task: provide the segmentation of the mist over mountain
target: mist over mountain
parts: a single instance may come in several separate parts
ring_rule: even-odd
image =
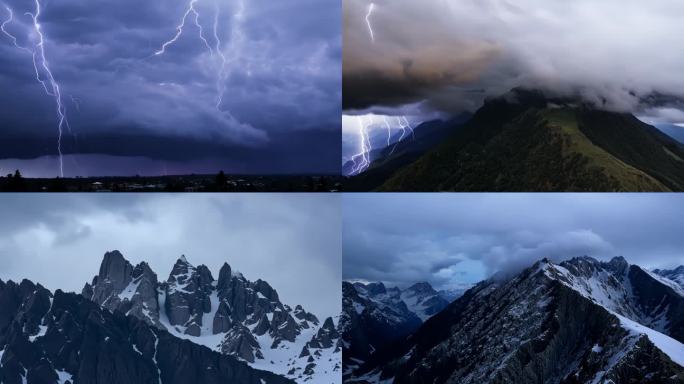
[[[418,103],[427,111],[439,111],[455,114],[465,111],[475,112],[488,97],[495,97],[515,87],[537,88],[565,95],[579,95],[585,102],[593,102],[612,111],[635,113],[641,111],[664,118],[671,123],[684,123],[683,107],[675,101],[683,97],[684,84],[678,72],[684,63],[684,54],[671,48],[677,46],[676,37],[684,30],[677,16],[684,10],[684,6],[676,0],[656,0],[645,4],[637,0],[610,0],[599,3],[589,0],[557,3],[540,0],[523,0],[513,3],[502,1],[466,1],[446,3],[438,0],[426,0],[419,3],[409,0],[375,1],[372,11],[368,1],[356,0],[343,3],[343,107],[346,113],[352,114],[384,108],[395,108],[397,116],[407,112],[401,110]],[[612,18],[618,18],[622,23],[609,23]]]

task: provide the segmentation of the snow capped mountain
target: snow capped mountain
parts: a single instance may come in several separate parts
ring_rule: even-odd
[[[670,280],[676,283],[684,290],[684,266],[680,266],[676,268],[671,270],[662,269],[664,270],[658,269],[654,270],[653,272],[658,275],[665,278]]]
[[[4,384],[51,384],[96,383],[100,384],[145,383],[183,384],[194,382],[207,383],[286,384],[295,382],[273,373],[254,369],[237,359],[180,339],[135,317],[125,316],[119,311],[112,313],[79,295],[57,291],[53,294],[38,284],[24,280],[19,284],[0,281],[0,382]]]
[[[419,282],[403,290],[397,287],[387,288],[381,283],[372,283],[368,284],[356,283],[352,284],[360,295],[385,307],[392,307],[399,312],[403,312],[404,304],[407,310],[416,316],[423,322],[446,307],[449,302],[445,299],[427,282]]]
[[[159,283],[156,275],[145,262],[133,267],[117,250],[105,254],[99,273],[83,290],[82,295],[109,310],[133,316],[156,328],[166,330],[175,336],[207,347],[223,354],[237,357],[255,368],[266,370],[303,382],[328,383],[339,383],[341,367],[341,341],[332,318],[328,318],[321,324],[315,315],[308,312],[298,305],[293,308],[281,302],[276,290],[263,280],[250,281],[226,264],[220,269],[218,279],[214,279],[209,269],[205,265],[194,266],[183,256],[176,261],[167,280]]]
[[[473,286],[469,284],[465,284],[461,287],[446,289],[438,291],[438,294],[443,298],[449,303],[450,303],[463,295],[466,291]]]
[[[450,303],[427,282],[419,282],[402,291],[399,296],[402,301],[408,306],[409,310],[418,316],[423,322],[446,307]]]
[[[341,332],[344,343],[344,355],[345,376],[350,376],[353,370],[362,364],[373,355],[377,348],[405,337],[416,329],[426,320],[446,307],[449,302],[442,297],[429,283],[424,282],[415,284],[406,289],[402,290],[396,287],[388,288],[382,283],[372,283],[366,284],[343,282],[343,313],[340,323]]]
[[[585,256],[556,264],[545,259],[507,280],[489,279],[478,284],[429,320],[409,336],[389,346],[381,346],[373,357],[355,369],[345,382],[364,383],[392,382],[397,383],[560,383],[682,383],[684,379],[684,297],[662,278],[620,258],[603,263]]]
[[[674,336],[684,342],[684,293],[679,286],[636,265],[629,265],[623,257],[616,257],[606,264],[588,257],[580,257],[554,265],[550,264],[546,272],[549,277],[559,280],[584,296],[614,313],[660,332]]]

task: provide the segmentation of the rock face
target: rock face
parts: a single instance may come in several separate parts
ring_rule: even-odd
[[[352,371],[363,362],[370,358],[379,347],[390,344],[406,336],[418,328],[423,320],[447,306],[448,302],[438,295],[430,285],[426,283],[417,284],[403,291],[397,288],[387,288],[381,283],[373,283],[367,284],[343,282],[343,313],[340,323],[340,327],[344,344],[343,356],[344,360],[344,377],[350,376]],[[411,304],[410,309],[406,301]]]
[[[680,266],[672,270],[662,269],[657,269],[653,271],[656,274],[672,281],[676,283],[684,290],[684,266]]]
[[[193,382],[209,383],[282,384],[294,382],[281,376],[252,368],[232,356],[227,356],[178,338],[133,316],[126,316],[120,311],[110,312],[76,294],[57,291],[53,294],[41,286],[25,280],[19,284],[0,281],[0,382],[7,384],[80,383],[91,384],[149,383],[182,384]],[[110,279],[110,285],[127,285],[126,264],[111,258],[107,266],[117,271],[119,280]]]
[[[111,311],[131,315],[159,329],[163,329],[180,338],[186,339],[227,355],[235,356],[255,367],[278,373],[300,381],[333,382],[327,379],[341,370],[341,351],[335,351],[336,344],[329,345],[308,357],[300,357],[302,349],[328,328],[321,326],[317,317],[298,305],[294,309],[280,301],[277,291],[264,280],[250,281],[230,267],[227,263],[222,266],[216,279],[205,265],[194,266],[183,256],[176,261],[167,280],[160,283],[147,264],[142,263],[133,268],[119,252],[114,251],[106,254],[98,275],[84,287],[82,295]]]
[[[618,258],[605,264],[585,256],[557,264],[544,259],[509,280],[488,280],[480,283],[423,324],[417,331],[397,343],[384,347],[353,373],[348,382],[368,383],[384,380],[397,383],[684,383],[684,348],[680,322],[683,296],[649,272]]]
[[[113,251],[105,254],[99,273],[93,279],[91,284],[86,284],[82,292],[84,296],[96,302],[111,311],[118,310],[135,316],[143,320],[150,325],[162,328],[159,319],[159,307],[156,290],[158,285],[157,276],[146,263],[141,263],[134,268],[123,256],[119,251]]]

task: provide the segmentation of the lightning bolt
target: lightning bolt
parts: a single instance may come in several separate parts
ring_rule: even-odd
[[[374,42],[374,34],[371,23],[370,18],[372,14],[375,7],[375,3],[370,3],[365,19],[369,32],[371,39],[372,42]]]
[[[176,28],[176,34],[170,39],[166,41],[161,45],[160,49],[153,54],[157,56],[166,53],[166,48],[176,42],[184,32],[185,25],[187,20],[191,14],[194,15],[194,24],[198,27],[199,31],[199,36],[212,55],[213,57],[213,49],[206,38],[204,36],[203,28],[199,21],[200,13],[194,8],[198,0],[191,0],[188,5],[179,25]]]
[[[80,109],[80,105],[81,101],[79,98],[75,97],[72,95],[70,95],[70,98],[76,109],[79,113],[81,112]]]
[[[350,175],[357,175],[365,171],[370,165],[370,153],[372,150],[372,146],[368,132],[368,128],[372,125],[374,120],[373,115],[368,116],[369,121],[366,123],[364,116],[357,116],[357,120],[359,128],[360,144],[359,152],[352,157],[352,161],[354,165],[351,171]]]
[[[394,152],[398,144],[405,138],[407,131],[410,131],[413,140],[415,140],[415,134],[413,129],[411,125],[406,116],[397,116],[396,118],[400,131],[401,129],[401,134],[398,140],[394,144],[389,154],[391,156]]]
[[[372,126],[384,125],[387,132],[386,144],[385,148],[390,148],[389,157],[393,154],[398,145],[411,134],[413,140],[415,140],[415,135],[414,130],[410,122],[406,116],[392,116],[381,115],[382,123],[376,123],[375,115],[371,114],[369,115],[361,115],[356,117],[358,127],[359,147],[358,152],[351,157],[353,165],[351,170],[348,175],[355,176],[364,172],[370,167],[371,163],[370,155],[374,148],[369,133]],[[392,132],[396,129],[401,131],[399,138],[392,144]]]
[[[64,177],[63,157],[61,145],[63,131],[65,127],[70,128],[67,118],[67,114],[66,107],[63,105],[61,92],[59,84],[55,79],[50,68],[45,51],[45,40],[39,19],[41,15],[41,5],[39,0],[34,0],[35,8],[34,12],[25,12],[32,19],[32,26],[38,40],[34,45],[34,49],[27,48],[18,44],[17,38],[5,29],[6,25],[13,21],[13,10],[5,4],[5,8],[9,14],[9,18],[0,25],[0,29],[2,33],[9,37],[15,47],[31,54],[36,80],[40,83],[47,95],[51,97],[55,100],[56,108],[58,135],[57,148],[59,160],[60,176]],[[46,79],[41,78],[41,71],[46,78]]]
[[[11,23],[13,20],[13,12],[11,8],[5,5],[4,6],[8,13],[8,19],[3,22],[0,26],[0,30],[12,41],[13,45],[17,48],[25,51],[32,55],[33,51],[29,49],[18,44],[17,38],[13,35],[8,32],[5,28],[7,24]]]
[[[387,131],[387,146],[390,146],[392,128],[387,117],[388,116],[383,116],[383,121],[386,127]]]
[[[373,124],[373,115],[369,115],[370,122],[366,123],[363,116],[357,117],[359,126],[359,139],[360,145],[359,152],[351,157],[354,164],[351,175],[357,175],[365,171],[370,165],[370,152],[373,150],[368,131],[369,127]],[[399,142],[403,140],[407,133],[407,130],[415,137],[413,129],[408,119],[404,116],[397,116],[398,129],[402,130],[399,138],[392,147],[389,155],[393,154]],[[371,41],[375,42],[371,19],[375,7],[375,3],[370,3],[365,17],[365,21],[367,25]],[[391,147],[392,127],[387,116],[382,116],[383,122],[387,131],[387,147]]]
[[[226,89],[225,84],[228,74],[226,67],[228,63],[228,58],[224,52],[223,43],[220,37],[219,28],[221,17],[221,8],[218,0],[214,0],[214,11],[212,29],[212,45],[205,35],[204,28],[200,20],[200,12],[196,6],[199,0],[190,0],[180,22],[176,27],[176,33],[172,38],[164,42],[156,52],[154,52],[154,56],[163,55],[168,47],[174,44],[182,36],[185,31],[186,25],[190,19],[198,29],[200,39],[209,52],[212,58],[217,57],[218,59],[217,71],[215,88],[217,93],[215,107],[220,113],[223,99]],[[242,24],[244,17],[244,0],[238,0],[238,10],[233,16],[231,40],[231,48],[235,47],[235,41],[242,39]]]
[[[413,139],[415,139],[415,134],[413,128],[410,123],[406,117],[407,116],[401,116],[397,118],[401,129],[404,130],[408,129],[411,133]]]
[[[220,8],[218,5],[218,0],[215,1],[214,35],[216,42],[216,49],[219,54],[220,62],[216,85],[217,95],[216,109],[220,111],[220,107],[223,101],[223,97],[226,91],[225,84],[228,74],[226,70],[228,59],[221,48],[221,43],[218,32],[218,25]],[[231,34],[231,39],[229,48],[231,64],[234,62],[239,50],[241,49],[241,45],[244,35],[242,30],[244,21],[245,4],[243,0],[239,0],[237,6],[237,11],[232,15]]]
[[[217,97],[216,102],[216,109],[219,110],[222,103],[223,97],[224,92],[225,94],[225,75],[226,77],[225,68],[227,60],[221,48],[221,42],[218,31],[218,27],[220,14],[220,8],[218,0],[214,0],[215,10],[213,28],[213,33],[216,45],[215,44],[215,49],[218,54],[221,61],[216,84]]]

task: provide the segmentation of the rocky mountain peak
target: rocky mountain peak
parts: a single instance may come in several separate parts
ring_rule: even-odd
[[[629,268],[629,264],[623,256],[617,256],[610,260],[607,264],[607,268],[614,272],[616,275],[621,276],[625,274]]]
[[[167,281],[172,282],[177,282],[182,283],[189,278],[191,273],[194,272],[195,268],[194,266],[190,264],[183,254],[175,263],[170,273],[169,277]]]
[[[676,283],[684,290],[684,266],[679,266],[671,270],[665,269],[658,269],[652,270],[655,274],[663,277],[672,281]]]
[[[261,294],[267,299],[272,302],[276,302],[280,301],[276,290],[271,287],[268,283],[260,279],[255,282],[255,288],[257,292]]]
[[[408,291],[413,292],[419,294],[436,294],[437,292],[432,286],[430,283],[426,282],[419,282],[412,285],[408,288],[405,290]]]
[[[262,368],[271,367],[279,374],[315,381],[318,375],[335,368],[335,361],[341,360],[340,354],[325,338],[335,341],[335,334],[328,326],[319,328],[319,320],[300,305],[293,308],[281,302],[277,290],[264,280],[249,281],[224,262],[216,281],[207,265],[194,266],[182,255],[174,264],[167,280],[159,284],[155,274],[146,262],[141,263],[127,271],[125,279],[129,283],[122,287],[96,276],[92,285],[87,284],[83,291],[84,296],[112,312],[120,312],[143,320],[156,328],[168,331],[174,336],[192,341],[224,354],[231,355]],[[319,343],[312,344],[311,355],[305,358],[298,357],[302,347],[318,336]],[[119,253],[118,261],[125,260]],[[111,263],[109,257],[103,263]],[[337,364],[337,370],[341,370],[341,364]]]
[[[230,281],[232,277],[232,270],[229,264],[228,263],[224,263],[222,267],[220,268],[218,281],[217,286],[219,290],[223,290],[229,287]]]
[[[556,264],[543,259],[504,282],[484,281],[456,300],[413,333],[397,342],[376,345],[378,352],[363,365],[348,359],[345,348],[345,372],[350,382],[361,382],[367,377],[398,384],[422,382],[441,383],[526,382],[564,383],[613,382],[649,382],[648,377],[657,377],[654,382],[679,382],[684,375],[684,349],[681,317],[684,310],[684,296],[678,295],[666,285],[637,266],[630,266],[623,280],[618,280],[611,267],[620,266],[622,261],[602,263],[589,257],[580,257]],[[362,333],[361,323],[356,323],[350,334],[351,350],[355,347],[355,335]]]
[[[281,376],[251,368],[245,363],[175,337],[131,316],[126,317],[120,312],[113,313],[78,295],[57,290],[53,295],[38,284],[24,280],[20,285],[0,282],[0,381],[7,384],[22,383],[97,383],[102,384],[147,383],[182,384],[191,382],[210,383],[285,384],[294,382]]]
[[[118,250],[116,250],[105,253],[103,261],[101,264],[98,276],[101,280],[108,280],[114,286],[119,287],[123,287],[130,282],[130,276],[133,269],[132,265],[128,262]]]
[[[159,321],[158,314],[157,290],[158,284],[157,276],[147,263],[141,262],[133,268],[128,260],[127,261],[119,251],[113,251],[105,254],[100,267],[100,274],[94,277],[91,284],[86,284],[82,291],[82,295],[95,302],[112,312],[119,310],[127,314],[135,315],[150,325],[157,327],[162,327]]]
[[[146,262],[141,262],[135,266],[131,274],[134,280],[143,276],[149,279],[157,280],[157,275]]]
[[[375,295],[386,294],[387,290],[385,286],[382,282],[372,282],[367,284],[359,283],[354,283],[354,287],[360,288],[369,294],[375,296]]]

